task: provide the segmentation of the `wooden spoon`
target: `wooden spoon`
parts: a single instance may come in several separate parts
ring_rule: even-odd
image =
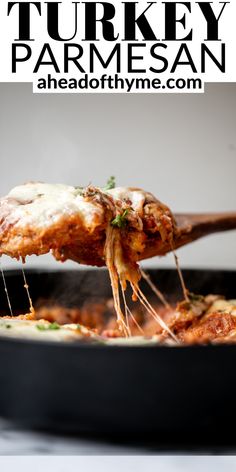
[[[162,256],[174,249],[176,249],[194,241],[202,237],[212,233],[236,229],[236,213],[215,213],[210,214],[175,214],[174,217],[176,223],[176,227],[172,244],[168,240],[164,242],[162,240],[159,233],[155,233],[149,237],[145,242],[145,249],[140,255],[138,259],[141,260],[156,256]],[[91,240],[89,245],[89,239],[87,245],[78,245],[77,240],[74,244],[64,248],[64,258],[73,260],[85,264],[101,266],[106,265],[103,256],[102,258],[104,241]]]
[[[173,246],[167,242],[163,243],[163,242],[154,238],[154,237],[147,241],[145,250],[140,259],[144,259],[158,255],[164,255],[174,249],[176,249],[194,241],[204,236],[214,233],[236,229],[236,212],[230,212],[228,213],[193,214],[175,214],[174,217],[176,222],[177,228],[173,241]]]

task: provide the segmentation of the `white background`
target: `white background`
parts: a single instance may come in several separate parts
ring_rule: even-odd
[[[46,472],[52,471],[63,472],[70,470],[84,470],[102,472],[112,471],[119,472],[121,469],[125,472],[143,472],[149,470],[155,470],[159,472],[210,472],[212,471],[219,472],[223,470],[227,472],[233,472],[235,469],[235,457],[201,457],[193,456],[187,457],[179,456],[146,457],[148,456],[124,457],[115,456],[111,457],[105,457],[101,456],[93,457],[86,456],[82,457],[69,457],[67,456],[55,458],[51,457],[43,457],[36,456],[30,457],[1,458],[0,463],[2,472],[9,472],[17,469],[20,472],[27,472],[33,469],[37,472],[45,471]]]
[[[0,194],[4,195],[14,186],[28,180],[37,180],[86,186],[90,182],[102,186],[110,175],[115,175],[118,185],[139,186],[151,191],[160,199],[165,202],[176,212],[229,211],[236,209],[236,84],[222,84],[208,85],[205,95],[33,95],[31,84],[0,84]],[[236,231],[210,236],[179,251],[181,266],[236,268]],[[49,265],[58,268],[77,266],[73,263],[62,264],[53,260],[51,256],[30,257],[26,265]],[[172,256],[160,259],[156,258],[147,262],[148,265],[173,266]],[[4,259],[4,265],[9,266],[10,260]]]

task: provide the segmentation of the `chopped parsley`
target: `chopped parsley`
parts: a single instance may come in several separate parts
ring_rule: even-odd
[[[105,186],[101,189],[105,192],[114,188],[115,188],[116,184],[115,181],[115,177],[113,176],[111,176],[108,180]],[[76,195],[84,196],[84,192],[85,192],[87,187],[76,186],[75,188],[76,192]]]
[[[115,177],[113,176],[111,176],[108,180],[106,186],[102,189],[105,191],[109,190],[114,189],[116,185],[115,181]]]
[[[111,225],[114,227],[123,228],[127,225],[128,222],[127,217],[129,210],[130,209],[126,209],[123,213],[118,215],[111,221]]]
[[[75,186],[76,194],[77,195],[83,196],[83,192],[84,188],[82,187],[77,186],[76,188]]]
[[[40,331],[58,330],[60,329],[60,325],[58,323],[54,322],[46,325],[42,324],[40,324],[36,325],[37,329]]]

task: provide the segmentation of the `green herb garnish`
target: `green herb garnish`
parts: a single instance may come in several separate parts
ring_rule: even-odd
[[[40,331],[56,330],[60,329],[60,325],[58,323],[54,322],[47,325],[41,324],[36,325],[37,329]]]
[[[76,188],[75,186],[76,194],[77,195],[83,196],[83,192],[84,188],[82,187],[77,186]]]
[[[113,176],[111,176],[108,180],[105,186],[105,187],[102,188],[103,191],[107,191],[112,189],[115,188],[116,184],[115,181],[115,177]],[[75,186],[76,194],[77,195],[84,196],[84,193],[88,187]]]
[[[114,227],[123,228],[127,225],[128,222],[127,217],[129,210],[130,209],[126,209],[123,213],[118,215],[111,221],[111,225]]]
[[[6,324],[6,328],[9,329],[13,327],[9,324]]]
[[[106,186],[102,189],[105,191],[109,190],[114,189],[116,185],[115,181],[115,177],[113,176],[111,176],[108,180]]]

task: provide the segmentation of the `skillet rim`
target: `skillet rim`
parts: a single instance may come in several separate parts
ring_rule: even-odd
[[[58,341],[54,342],[49,340],[43,341],[36,339],[9,338],[6,336],[0,336],[0,346],[5,343],[8,345],[14,345],[40,346],[44,346],[48,348],[62,348],[74,350],[87,350],[85,349],[102,350],[126,351],[143,350],[162,350],[160,351],[166,350],[171,351],[175,350],[182,351],[187,349],[188,351],[203,350],[219,350],[236,349],[236,343],[218,344],[207,344],[185,345],[170,345],[172,346],[158,344],[142,345],[112,345],[100,343],[93,342],[79,341],[81,340],[68,342]]]

